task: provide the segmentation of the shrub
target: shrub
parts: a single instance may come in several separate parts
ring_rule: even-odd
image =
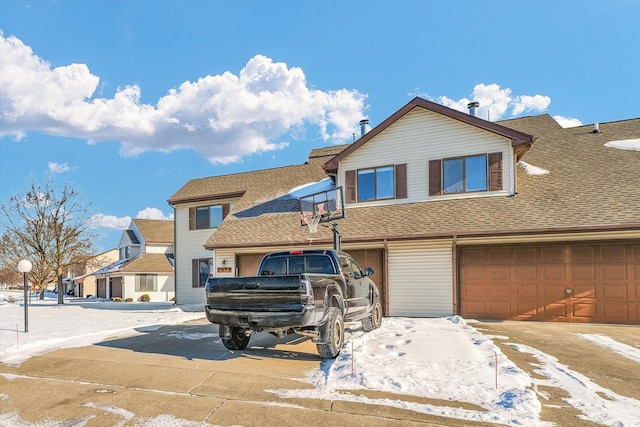
[[[144,294],[140,297],[140,301],[145,302],[149,302],[150,300],[150,298],[148,294]]]
[[[169,300],[171,301],[175,301],[175,297],[173,297]]]
[[[125,299],[125,302],[133,302],[133,298],[129,297]]]
[[[114,297],[110,299],[114,302],[123,302],[122,298],[118,297]]]

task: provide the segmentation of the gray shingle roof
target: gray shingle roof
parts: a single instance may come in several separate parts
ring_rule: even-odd
[[[145,240],[146,243],[155,243],[171,245],[174,241],[174,220],[161,220],[139,219],[133,219],[134,222]]]
[[[600,133],[593,133],[591,126],[562,129],[548,114],[504,121],[499,124],[535,136],[537,140],[521,160],[550,172],[544,176],[529,175],[522,167],[516,167],[517,193],[514,197],[492,197],[452,200],[435,200],[416,203],[347,209],[345,219],[339,221],[339,228],[344,242],[389,239],[424,238],[457,235],[488,235],[529,231],[539,233],[575,229],[591,230],[621,228],[640,229],[640,152],[621,150],[605,147],[607,141],[640,138],[640,118],[600,124]],[[310,237],[325,243],[331,242],[332,234],[329,228],[320,226],[316,235],[310,235],[306,227],[301,227],[297,200],[286,197],[286,193],[295,186],[325,178],[321,165],[327,157],[311,159],[308,164],[198,180],[183,192],[184,186],[173,198],[178,201],[183,194],[194,194],[193,188],[199,188],[199,197],[232,191],[244,193],[232,212],[204,245],[209,248],[308,244]]]

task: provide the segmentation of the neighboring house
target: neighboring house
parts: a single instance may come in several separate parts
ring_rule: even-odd
[[[600,124],[597,132],[590,126],[563,129],[548,114],[493,123],[417,97],[351,145],[312,151],[306,165],[191,180],[168,200],[175,207],[177,264],[177,303],[203,302],[203,281],[209,273],[218,276],[253,274],[263,253],[295,247],[332,247],[332,232],[322,225],[315,236],[302,227],[296,199],[287,195],[295,186],[318,181],[328,176],[345,191],[346,217],[338,222],[344,250],[351,252],[362,265],[374,267],[386,315],[428,317],[458,314],[470,318],[640,324],[640,150],[640,118]],[[203,209],[219,205],[222,216],[209,227],[189,227]],[[614,146],[637,148],[624,150]]]
[[[88,297],[97,295],[97,280],[94,272],[99,269],[111,264],[118,260],[119,254],[118,249],[114,248],[88,259],[83,265],[73,272],[73,276],[64,282],[66,293],[80,297]]]
[[[174,263],[174,251],[173,247],[174,233],[174,222],[165,220],[134,219],[127,230],[123,231],[118,247],[119,259],[108,266],[95,272],[97,279],[97,286],[96,297],[109,299],[118,298],[126,299],[130,298],[138,302],[144,294],[148,295],[151,301],[169,301],[175,298]]]

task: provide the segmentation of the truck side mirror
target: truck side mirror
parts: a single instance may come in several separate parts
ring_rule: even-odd
[[[364,272],[364,276],[372,276],[374,274],[374,270],[370,267],[366,267]]]

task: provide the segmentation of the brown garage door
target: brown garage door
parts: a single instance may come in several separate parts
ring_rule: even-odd
[[[261,254],[241,254],[236,256],[236,263],[238,274],[238,276],[256,276],[260,263],[265,254],[263,253]]]
[[[385,277],[383,269],[384,262],[382,249],[369,249],[365,250],[349,250],[347,251],[356,261],[360,266],[363,269],[370,267],[374,270],[374,275],[369,277],[375,283],[378,288],[380,295],[383,313],[388,314],[386,310],[387,306],[386,301],[386,287],[384,281],[384,277]]]
[[[460,247],[458,251],[461,316],[469,318],[555,321],[640,324],[640,241],[628,242],[598,243],[569,243]]]

